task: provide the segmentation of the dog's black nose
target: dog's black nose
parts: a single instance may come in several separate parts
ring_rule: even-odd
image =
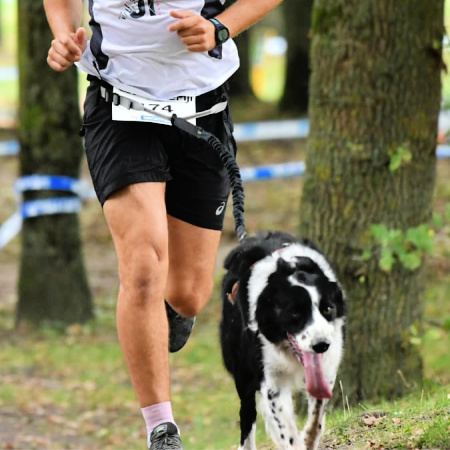
[[[328,342],[324,341],[320,341],[313,345],[312,348],[314,351],[315,352],[319,354],[327,351],[330,345]]]

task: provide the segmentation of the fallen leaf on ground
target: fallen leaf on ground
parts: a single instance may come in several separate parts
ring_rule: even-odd
[[[383,410],[368,410],[370,411],[365,411],[363,412],[358,416],[363,417],[372,416],[376,418],[387,416],[389,413],[387,411]]]
[[[371,416],[368,416],[362,417],[362,422],[363,420],[364,424],[370,427],[374,427],[379,425],[379,424],[383,419],[383,417],[379,417],[379,418],[369,415]]]
[[[65,420],[63,417],[55,415],[48,415],[47,418],[48,422],[56,424],[62,424],[66,421]]]

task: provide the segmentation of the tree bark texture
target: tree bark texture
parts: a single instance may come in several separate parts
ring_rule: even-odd
[[[287,1],[282,4],[282,8],[285,26],[285,32],[288,43],[287,54],[287,61],[285,85],[283,96],[280,102],[280,109],[283,113],[288,112],[294,115],[304,114],[308,112],[309,90],[310,64],[309,59],[310,55],[311,33],[311,19],[313,0],[303,0],[301,1]]]
[[[397,262],[388,274],[379,268],[379,254],[375,250],[369,260],[362,260],[363,250],[375,246],[369,231],[370,225],[384,223],[387,227],[405,230],[427,222],[430,218],[435,177],[437,125],[441,94],[440,76],[442,67],[441,45],[443,33],[443,0],[316,0],[313,13],[312,68],[310,103],[311,128],[307,161],[307,173],[301,203],[301,234],[318,242],[335,266],[349,298],[349,316],[346,354],[341,370],[344,393],[353,402],[401,395],[408,388],[421,382],[422,364],[418,348],[410,344],[410,328],[412,324],[420,324],[424,291],[423,268],[411,272]],[[391,157],[399,148],[408,149],[412,161],[402,164],[395,172],[389,169]]]
[[[47,66],[46,59],[52,36],[46,20],[42,1],[21,0],[18,4],[19,32],[20,114],[19,136],[21,148],[20,159],[21,175],[39,174],[48,175],[62,175],[78,179],[83,151],[79,135],[80,121],[76,68],[72,68],[63,73],[54,72]],[[22,233],[22,250],[18,290],[17,322],[20,326],[29,322],[37,324],[45,321],[66,323],[83,322],[93,316],[93,306],[84,266],[78,214],[59,214],[28,219],[24,221]],[[24,193],[24,200],[66,196],[71,196],[66,192],[42,191]]]

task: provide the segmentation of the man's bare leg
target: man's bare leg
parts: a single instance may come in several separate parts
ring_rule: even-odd
[[[166,290],[166,299],[178,313],[186,317],[193,317],[199,314],[206,305],[212,294],[214,285],[214,268],[221,235],[221,231],[206,229],[195,226],[168,215],[169,239],[169,271]]]
[[[105,202],[104,211],[114,242],[118,260],[120,284],[117,309],[117,326],[119,338],[133,386],[141,407],[169,401],[170,397],[169,388],[168,330],[164,300],[164,292],[167,280],[168,264],[168,244],[167,223],[164,194],[165,190],[165,183],[138,183],[130,186],[120,191]]]
[[[105,215],[113,237],[119,264],[120,287],[117,311],[117,325],[120,342],[134,388],[142,408],[150,438],[153,440],[155,433],[176,433],[170,401],[170,383],[168,353],[168,331],[164,293],[178,312],[187,317],[197,315],[206,304],[212,292],[215,260],[221,232],[196,227],[166,215],[164,196],[165,185],[161,183],[139,183],[124,189],[110,198],[104,205]],[[162,415],[166,418],[161,424],[158,418]]]

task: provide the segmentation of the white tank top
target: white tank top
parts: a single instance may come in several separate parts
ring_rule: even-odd
[[[196,53],[188,51],[177,34],[168,30],[169,25],[176,20],[170,16],[169,11],[178,9],[191,10],[208,18],[213,17],[223,11],[225,0],[89,0],[90,22],[92,37],[87,46],[82,59],[77,65],[83,71],[103,79],[112,85],[132,93],[156,100],[167,100],[180,95],[197,96],[212,90],[224,83],[239,68],[239,59],[236,46],[231,39],[209,52]]]

